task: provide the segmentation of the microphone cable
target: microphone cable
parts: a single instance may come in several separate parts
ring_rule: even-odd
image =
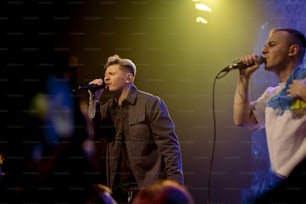
[[[215,106],[215,90],[216,80],[219,79],[223,78],[226,75],[231,71],[234,70],[243,69],[249,66],[242,63],[238,60],[239,61],[235,60],[237,61],[233,63],[219,71],[214,79],[213,84],[212,99],[212,103],[213,131],[213,139],[210,164],[209,165],[208,175],[207,192],[207,204],[210,204],[211,202],[211,187],[212,173],[214,160],[216,141],[216,125]],[[265,58],[263,56],[257,55],[256,58],[256,62],[260,64],[264,63],[265,62]]]
[[[230,70],[222,69],[223,70],[219,71],[214,79],[213,83],[212,100],[212,109],[213,127],[213,138],[211,154],[211,159],[209,165],[208,173],[207,192],[207,204],[210,204],[211,202],[211,189],[212,173],[214,161],[215,152],[216,144],[216,125],[215,106],[215,88],[217,79],[220,79],[224,77]]]

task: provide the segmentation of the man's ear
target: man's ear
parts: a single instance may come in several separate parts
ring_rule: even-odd
[[[290,45],[289,49],[288,56],[293,56],[298,54],[299,50],[299,46],[296,44],[292,44],[294,45]]]
[[[134,76],[130,73],[128,73],[127,76],[127,81],[130,82],[132,81],[133,77]]]

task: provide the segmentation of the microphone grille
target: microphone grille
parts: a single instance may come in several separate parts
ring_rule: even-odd
[[[265,58],[263,56],[259,55],[256,57],[256,62],[260,64],[261,64],[265,62]]]

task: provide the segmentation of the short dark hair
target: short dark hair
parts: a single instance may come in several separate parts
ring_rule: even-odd
[[[301,31],[291,28],[275,28],[277,29],[272,29],[272,32],[284,31],[288,33],[293,41],[293,43],[298,44],[300,48],[300,61],[302,62],[303,59],[305,54],[306,45],[306,41],[305,36]]]
[[[107,61],[104,66],[104,70],[106,70],[106,68],[112,65],[116,64],[120,65],[121,68],[133,74],[134,77],[136,74],[136,68],[135,64],[129,59],[126,59],[122,58],[117,54],[116,54],[109,57],[108,57]]]

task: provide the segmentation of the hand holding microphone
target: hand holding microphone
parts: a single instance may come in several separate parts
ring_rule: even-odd
[[[96,111],[96,102],[99,102],[100,98],[102,95],[104,91],[104,87],[105,87],[104,83],[102,79],[95,79],[91,81],[90,81],[88,85],[81,87],[78,89],[87,90],[89,94],[89,98],[88,115],[89,119],[93,119],[95,117]]]
[[[94,95],[94,99],[97,100],[99,100],[103,93],[105,88],[105,84],[101,78],[97,78],[99,79],[95,79],[91,81],[90,81],[88,85],[81,87],[81,89],[82,87],[84,91],[85,90],[87,89],[89,93]]]
[[[95,100],[99,100],[103,93],[105,88],[105,84],[102,79],[98,78],[100,79],[95,79],[89,82],[88,85],[80,86],[76,89],[80,91],[83,90],[87,90],[89,92],[90,96],[94,98]],[[75,90],[72,91],[75,92]]]
[[[95,91],[100,89],[104,89],[105,88],[105,84],[101,78],[97,78],[99,79],[95,79],[89,82],[88,85],[83,86],[79,86],[78,89],[79,90],[88,90]]]
[[[80,86],[79,85],[78,90],[88,90],[95,91],[100,89],[104,89],[105,88],[105,84],[100,85],[92,84],[88,84],[90,85]]]
[[[265,62],[265,58],[263,56],[257,55],[253,53],[253,54],[246,55],[235,60],[235,61],[228,65],[220,71],[218,73],[216,77],[218,79],[222,78],[223,77],[231,71],[234,70],[239,70],[241,76],[250,77],[250,76],[254,71],[258,69],[261,64]]]
[[[88,83],[90,84],[82,86],[81,85],[79,86],[75,89],[73,89],[73,92],[79,91],[86,90],[93,92],[96,92],[98,90],[105,89],[105,84],[102,79],[95,79],[92,81]]]
[[[239,62],[240,67],[239,70],[240,76],[247,77],[245,78],[250,78],[251,75],[258,69],[259,69],[260,65],[265,62],[265,58],[259,55],[257,55],[253,53],[253,54],[246,55],[240,58],[240,64]]]
[[[239,69],[237,70],[242,70],[252,66],[257,65],[254,67],[258,68],[259,66],[260,65],[265,62],[265,60],[263,56],[257,55],[253,53],[253,54],[246,55],[241,57],[237,60],[235,60],[235,61],[224,68],[223,71],[229,71]]]

